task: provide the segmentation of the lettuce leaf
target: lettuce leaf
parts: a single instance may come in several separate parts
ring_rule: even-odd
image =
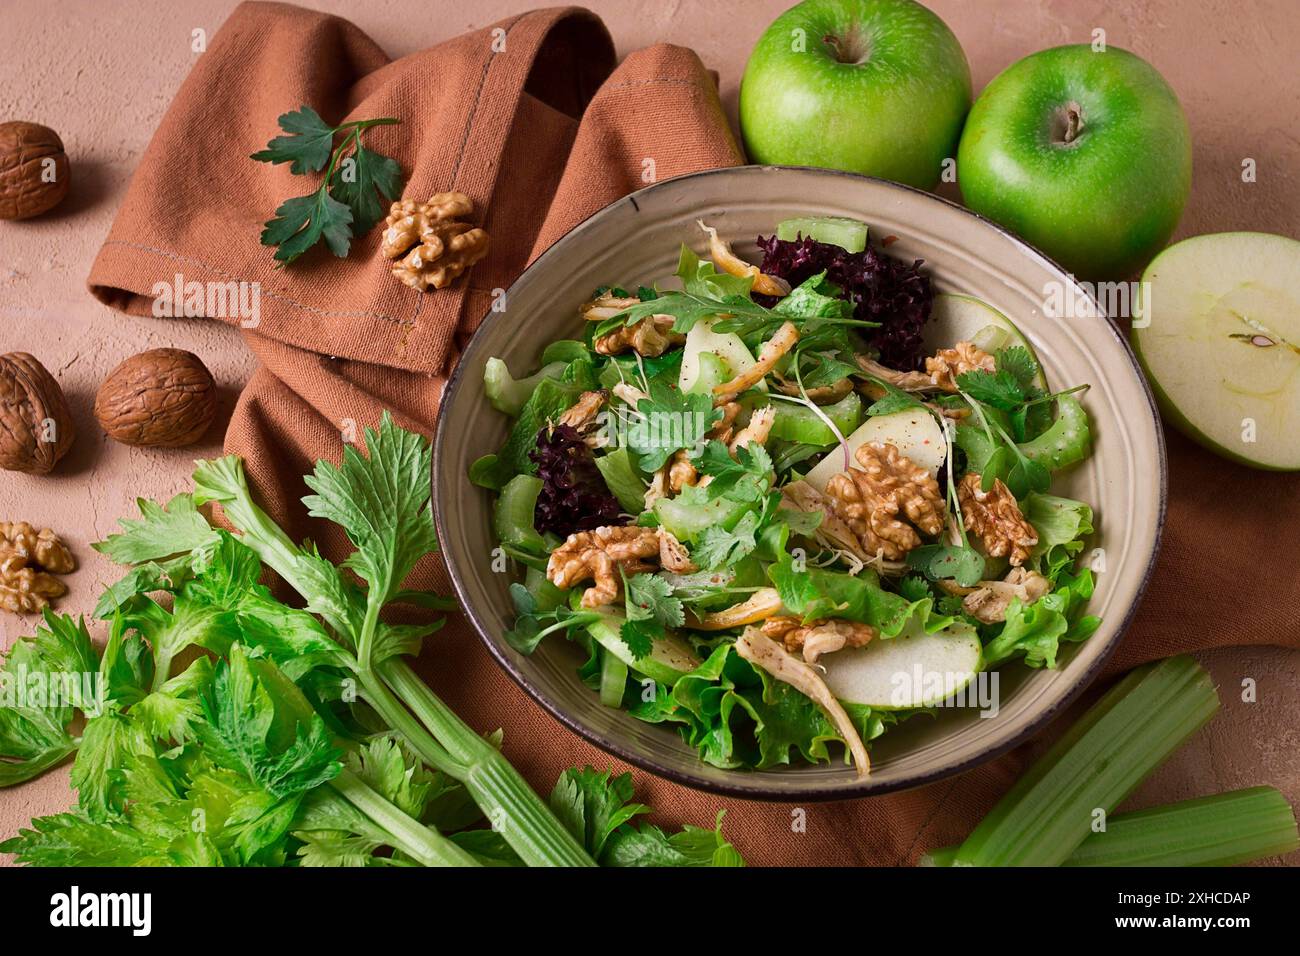
[[[1055,668],[1061,642],[1073,643],[1084,640],[1094,632],[1101,620],[1094,616],[1083,616],[1080,612],[1092,595],[1094,584],[1091,571],[1085,569],[1073,575],[1063,572],[1055,590],[1028,606],[1014,599],[1007,611],[1005,623],[998,635],[984,645],[985,668],[992,668],[1009,659],[1023,655],[1026,664],[1032,667]]]
[[[1084,547],[1084,539],[1094,531],[1092,508],[1082,501],[1040,493],[1030,493],[1021,502],[1023,515],[1034,527],[1038,534],[1039,541],[1032,554],[1038,570],[1054,582],[1062,571],[1071,564]]]
[[[796,569],[791,555],[783,554],[778,562],[769,567],[768,572],[787,610],[807,621],[825,617],[841,617],[871,625],[880,631],[882,639],[896,637],[910,621],[915,620],[929,633],[952,624],[954,617],[934,614],[932,597],[911,600],[883,588],[876,573],[868,568],[855,575],[818,568]]]

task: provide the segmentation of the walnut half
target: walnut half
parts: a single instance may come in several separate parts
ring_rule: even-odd
[[[804,625],[799,617],[779,615],[768,618],[761,626],[763,633],[782,642],[789,653],[801,652],[805,662],[815,663],[822,654],[835,652],[845,647],[862,647],[878,636],[879,632],[868,624],[841,618],[821,618]]]
[[[915,463],[891,444],[870,441],[856,449],[855,457],[862,470],[850,469],[831,478],[826,487],[832,510],[858,537],[866,554],[897,561],[922,543],[917,530],[933,537],[942,531],[944,505],[936,480],[929,470]],[[910,524],[901,520],[900,515],[905,516]]]
[[[433,195],[425,204],[406,199],[393,203],[386,221],[381,252],[388,259],[403,257],[392,269],[393,276],[419,291],[444,288],[488,253],[488,233],[459,219],[473,213],[472,201],[464,193],[450,192]]]
[[[621,573],[629,575],[652,569],[654,560],[660,556],[661,542],[657,529],[632,526],[603,526],[593,530],[573,533],[549,556],[546,576],[556,587],[567,589],[582,581],[592,580],[594,584],[583,593],[582,606],[588,608],[600,607],[614,602],[621,590]]]
[[[987,555],[994,557],[1007,557],[1013,566],[1022,565],[1030,556],[1031,549],[1038,544],[1038,533],[1024,517],[1013,494],[1000,479],[995,479],[993,488],[986,492],[981,489],[982,477],[972,472],[964,476],[958,486],[958,499],[966,529],[979,537]]]
[[[0,607],[13,613],[26,614],[43,610],[54,599],[65,595],[68,588],[54,573],[68,573],[75,569],[75,561],[64,543],[49,529],[38,530],[26,522],[0,522]]]

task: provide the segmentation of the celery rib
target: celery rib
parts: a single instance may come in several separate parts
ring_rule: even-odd
[[[1289,853],[1300,848],[1300,838],[1295,815],[1285,796],[1273,787],[1261,786],[1198,798],[1113,816],[1104,832],[1092,833],[1061,865],[1069,867],[1155,867],[1231,866]],[[923,856],[918,865],[940,867],[953,866],[960,845],[936,849]]]
[[[465,771],[453,775],[462,782],[492,824],[528,866],[594,866],[595,862],[506,758],[451,710],[401,658],[392,658],[379,664],[380,675],[454,759],[464,765]]]
[[[342,796],[393,837],[396,846],[426,866],[454,866],[473,867],[481,865],[469,853],[447,838],[412,818],[371,788],[345,768],[330,783]]]
[[[1190,657],[1178,656],[1133,670],[1113,688],[1020,779],[958,849],[955,860],[958,865],[995,866],[1055,866],[1064,863],[1091,833],[1097,809],[1109,813],[1153,770],[1216,712],[1220,702],[1206,672]]]

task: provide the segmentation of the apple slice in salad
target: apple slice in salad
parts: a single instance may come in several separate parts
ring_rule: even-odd
[[[803,216],[758,239],[761,262],[745,262],[713,227],[679,251],[678,289],[601,287],[577,307],[573,338],[549,343],[518,379],[499,358],[485,370],[486,398],[512,420],[505,444],[470,467],[471,480],[495,494],[494,533],[520,574],[510,588],[517,619],[506,640],[521,655],[564,638],[578,648],[579,675],[602,704],[675,729],[703,760],[718,767],[760,769],[830,760],[836,743],[864,775],[869,744],[904,719],[949,705],[987,670],[1021,661],[1031,667],[1056,667],[1066,645],[1086,639],[1100,623],[1086,612],[1094,581],[1076,561],[1095,528],[1088,504],[1051,493],[1054,475],[1088,457],[1092,435],[1077,386],[1053,393],[1027,339],[1005,314],[968,295],[933,295],[927,272],[870,245],[866,223]]]

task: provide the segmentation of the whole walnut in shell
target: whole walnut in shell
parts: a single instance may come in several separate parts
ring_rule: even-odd
[[[68,193],[70,181],[70,165],[63,144],[57,133],[43,125],[19,121],[0,123],[0,219],[9,220],[25,219],[42,214],[60,203]]]
[[[125,444],[137,446],[179,447],[197,442],[209,428],[216,411],[216,387],[212,376],[197,356],[187,351],[169,348],[161,348],[142,352],[127,359],[111,372],[98,391],[94,409],[96,417],[109,437]]]
[[[31,354],[16,352],[0,356],[0,469],[40,474],[48,473],[67,452],[75,439],[75,428],[62,390],[51,374]]]

